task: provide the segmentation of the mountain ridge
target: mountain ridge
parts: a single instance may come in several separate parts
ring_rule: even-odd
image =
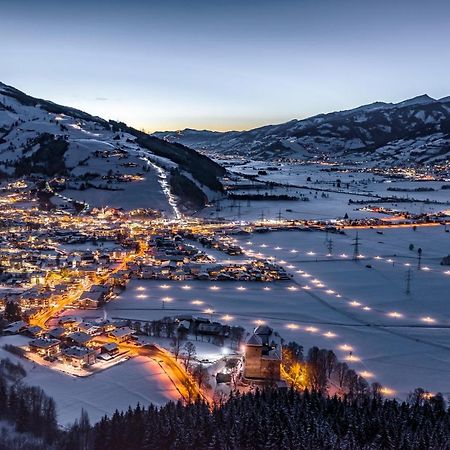
[[[405,163],[442,163],[450,154],[450,97],[436,99],[424,94],[396,103],[376,102],[347,110],[320,114],[304,119],[293,119],[284,123],[264,126],[244,131],[232,131],[222,132],[186,129],[172,132],[157,132],[152,134],[168,141],[182,143],[207,153],[218,154],[248,156],[267,159],[288,158],[336,157],[340,158],[350,156],[354,159],[368,153],[375,164],[384,163],[393,165],[400,160]]]
[[[116,200],[111,192],[127,191],[130,181],[144,179],[146,188],[165,190],[165,181],[161,178],[163,173],[173,193],[181,199],[183,204],[191,203],[194,210],[204,205],[215,192],[221,193],[223,188],[220,179],[226,173],[224,168],[206,156],[181,144],[168,142],[137,130],[121,122],[109,121],[74,108],[57,104],[48,100],[33,97],[11,86],[0,82],[0,174],[10,178],[26,176],[45,178],[59,176],[65,179],[65,186],[73,194],[80,198],[80,192],[72,192],[77,190],[94,189],[101,192],[101,202]],[[150,201],[154,192],[148,192]]]

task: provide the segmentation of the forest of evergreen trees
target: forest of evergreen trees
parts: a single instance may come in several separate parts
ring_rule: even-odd
[[[0,364],[0,421],[11,424],[13,432],[5,433],[0,433],[0,450],[6,449],[10,450],[19,449],[29,450],[53,448],[61,435],[57,425],[56,414],[56,408],[54,400],[46,395],[42,389],[38,387],[28,386],[22,383],[22,379],[26,376],[26,370],[19,364],[12,363],[9,359],[1,359]]]
[[[269,390],[233,397],[211,410],[206,404],[199,402],[185,406],[171,403],[159,409],[152,406],[145,408],[139,406],[124,413],[117,412],[110,418],[104,418],[92,428],[77,425],[65,434],[60,448],[69,450],[82,448],[96,450],[116,450],[131,449],[154,450],[238,450],[341,449],[353,450],[378,449],[450,449],[450,416],[441,395],[428,399],[418,390],[411,398],[411,403],[400,403],[394,400],[384,400],[376,394],[354,400],[330,398],[317,393],[301,392],[290,390]]]
[[[68,430],[57,429],[55,403],[40,388],[25,386],[21,381],[26,374],[22,366],[3,359],[0,363],[0,429],[0,450],[217,450],[340,449],[353,450],[394,449],[405,450],[409,449],[432,450],[450,449],[450,412],[441,394],[430,397],[424,390],[417,389],[406,402],[383,399],[376,388],[352,397],[330,397],[317,392],[267,388],[242,395],[236,394],[211,408],[201,400],[187,405],[170,403],[160,408],[153,406],[138,406],[125,412],[118,412],[91,426],[87,414],[83,411],[79,420]]]

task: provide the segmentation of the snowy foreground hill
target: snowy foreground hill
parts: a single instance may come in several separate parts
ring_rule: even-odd
[[[278,125],[270,125],[243,132],[232,131],[223,133],[188,129],[172,132],[158,132],[153,135],[173,142],[178,142],[196,149],[231,155],[250,156],[256,158],[273,159],[282,157],[299,158],[330,157],[383,166],[406,164],[438,164],[450,159],[450,97],[436,100],[426,95],[418,97],[395,104],[378,102],[346,111],[323,114],[302,120],[294,120]]]
[[[58,105],[49,101],[33,98],[14,88],[0,83],[0,176],[30,176],[38,179],[51,180],[52,186],[57,184],[59,195],[51,201],[64,202],[70,200],[81,202],[87,206],[110,206],[128,208],[150,208],[163,211],[170,216],[178,214],[177,199],[189,210],[197,210],[223,188],[219,179],[225,172],[223,168],[206,157],[182,145],[169,143],[117,122],[104,120],[73,108]]]

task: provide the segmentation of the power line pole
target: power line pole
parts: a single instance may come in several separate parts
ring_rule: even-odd
[[[328,250],[328,254],[331,255],[332,255],[333,247],[333,242],[331,237],[329,237],[329,233],[327,229],[326,231],[326,235],[325,242],[324,242]]]
[[[278,222],[281,222],[281,210],[279,210],[278,215]]]
[[[421,270],[421,262],[422,252],[422,248],[419,248],[418,251],[418,270]]]
[[[411,293],[411,281],[412,277],[411,268],[408,268],[407,274],[406,277],[406,292],[405,290],[406,295],[410,295]]]
[[[356,234],[355,240],[354,238],[353,243],[352,245],[354,246],[353,259],[354,261],[358,261],[359,253],[360,255],[359,249],[360,245],[360,241],[358,231]]]
[[[327,245],[329,255],[332,255],[333,249],[333,242],[331,238],[331,236],[328,240]]]

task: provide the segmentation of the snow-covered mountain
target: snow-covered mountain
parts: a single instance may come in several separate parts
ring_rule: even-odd
[[[422,95],[396,104],[378,102],[345,111],[322,114],[302,120],[294,120],[278,125],[270,125],[243,132],[232,131],[223,133],[188,129],[172,132],[158,132],[154,135],[168,141],[182,143],[198,150],[229,155],[251,156],[256,158],[273,159],[284,157],[302,158],[327,157],[333,159],[345,158],[353,161],[358,160],[377,165],[412,164],[437,164],[450,160],[450,97],[437,100],[426,95]]]
[[[63,106],[44,100],[31,97],[12,87],[0,83],[0,174],[4,177],[15,177],[30,176],[38,179],[49,180],[59,179],[59,184],[64,188],[60,195],[96,206],[107,205],[128,208],[144,207],[165,210],[169,213],[176,207],[173,195],[182,199],[182,203],[196,209],[222,188],[219,178],[226,172],[221,166],[195,151],[182,145],[164,141],[117,122],[104,120],[73,108]]]

